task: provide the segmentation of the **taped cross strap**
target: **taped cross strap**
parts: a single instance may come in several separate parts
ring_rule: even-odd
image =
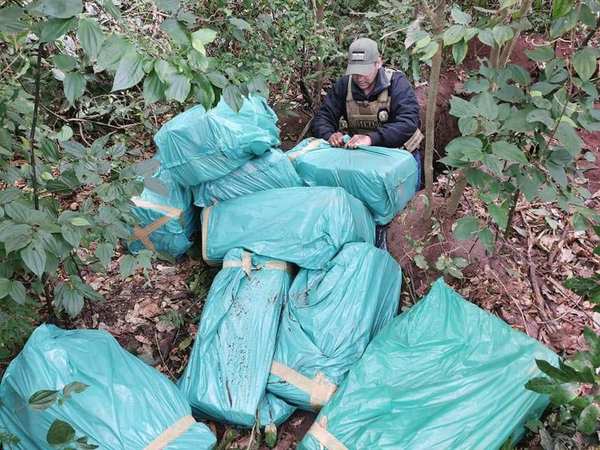
[[[326,141],[322,139],[310,138],[309,138],[311,142],[310,142],[302,149],[287,156],[291,160],[292,160],[296,159],[311,151],[316,149],[322,144],[326,144]]]
[[[175,440],[185,433],[190,427],[196,423],[195,419],[190,415],[183,417],[165,430],[147,446],[143,450],[162,450]]]
[[[271,368],[271,373],[290,384],[307,393],[310,397],[310,403],[315,409],[319,409],[328,402],[338,387],[329,381],[322,373],[318,373],[313,380],[309,378],[291,368],[284,365],[278,362],[274,361]]]
[[[407,150],[412,153],[413,152],[418,149],[424,137],[420,129],[417,128],[416,130],[410,138],[405,142],[404,147]]]
[[[234,268],[241,267],[248,277],[254,268],[256,270],[264,269],[285,271],[291,274],[292,270],[291,264],[281,261],[271,260],[257,266],[253,266],[252,261],[252,253],[244,250],[242,254],[242,260],[227,260],[223,261],[223,268]]]
[[[150,234],[157,230],[172,219],[177,219],[182,215],[183,211],[180,209],[158,204],[137,197],[133,197],[132,202],[138,207],[148,209],[153,209],[161,212],[165,214],[164,216],[154,221],[145,227],[142,228],[137,226],[134,227],[132,234],[136,239],[141,241],[146,248],[152,251],[156,250],[154,245],[149,238]]]
[[[320,443],[322,448],[329,450],[347,450],[349,449],[327,430],[327,417],[325,416],[318,421],[315,421],[307,433],[313,437]]]

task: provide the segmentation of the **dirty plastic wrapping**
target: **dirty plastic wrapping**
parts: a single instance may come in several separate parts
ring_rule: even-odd
[[[63,330],[52,325],[41,325],[32,334],[21,353],[11,362],[4,375],[0,388],[0,428],[17,436],[22,441],[12,448],[23,450],[52,448],[46,441],[47,432],[55,419],[67,422],[75,429],[77,437],[87,436],[89,444],[100,445],[103,450],[143,450],[166,431],[174,433],[165,450],[197,450],[212,449],[217,439],[204,424],[193,422],[190,408],[184,396],[170,380],[135,356],[124,350],[110,334],[101,330]],[[71,394],[62,406],[56,403],[43,411],[32,409],[28,403],[29,398],[38,390],[61,390],[73,381],[89,385],[83,392]],[[176,433],[174,424],[180,424],[183,429]]]
[[[227,253],[221,270],[213,282],[203,310],[198,332],[187,367],[178,384],[197,415],[220,421],[247,427],[254,425],[261,400],[263,398],[273,355],[282,306],[286,300],[291,279],[291,265],[281,261],[277,261],[238,249],[233,249]]]
[[[411,153],[405,150],[370,146],[363,146],[356,149],[349,149],[333,147],[321,139],[307,138],[287,153],[300,177],[308,186],[340,186],[364,203],[372,212],[375,222],[380,225],[389,223],[406,205],[414,196],[417,188],[418,172],[417,162]]]
[[[394,259],[386,252],[364,243],[353,243],[345,245],[335,258],[327,264],[323,270],[301,270],[295,278],[282,316],[272,368],[267,390],[291,404],[307,410],[318,410],[330,397],[343,380],[349,370],[361,357],[367,346],[376,333],[397,314],[402,280],[401,269]]]
[[[199,214],[195,210],[191,190],[175,183],[168,172],[160,169],[155,177],[168,191],[168,195],[164,196],[147,188],[144,189],[140,196],[131,199],[135,206],[132,210],[132,213],[139,223],[133,230],[133,234],[128,247],[132,253],[136,253],[145,248],[156,251],[162,254],[177,257],[183,255],[192,245],[191,237],[195,231],[199,229]]]
[[[465,300],[441,280],[436,281],[427,296],[383,329],[370,344],[360,362],[352,368],[342,386],[322,411],[298,448],[305,450],[321,449],[320,442],[329,441],[325,448],[348,449],[499,449],[509,437],[515,444],[524,432],[524,423],[540,416],[548,403],[547,397],[528,390],[524,386],[527,381],[541,374],[535,363],[536,357],[557,365],[558,357],[537,341],[514,329],[496,317]]]
[[[209,206],[215,203],[256,192],[279,188],[304,186],[289,159],[278,149],[272,149],[266,153],[247,162],[242,166],[234,171],[216,180],[210,181],[193,187],[194,201],[195,205],[201,207]]]
[[[341,188],[323,187],[297,187],[264,191],[225,201],[208,208],[204,208],[202,214],[202,251],[204,260],[211,264],[222,260],[228,250],[234,248],[244,248],[257,254],[294,263],[304,268],[319,269],[335,256],[344,244],[351,242],[365,242],[374,244],[374,222],[367,208],[358,200]]]
[[[185,186],[192,186],[221,177],[241,166],[254,156],[262,154],[270,148],[280,145],[279,132],[276,124],[277,117],[264,98],[259,96],[252,96],[245,98],[239,113],[234,112],[223,99],[212,109],[207,112],[200,104],[176,116],[163,125],[154,138],[159,151],[158,156],[162,166],[170,172],[174,181]]]

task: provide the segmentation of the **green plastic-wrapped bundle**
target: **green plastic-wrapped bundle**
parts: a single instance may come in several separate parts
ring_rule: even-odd
[[[310,186],[339,186],[363,202],[369,208],[377,224],[387,224],[399,213],[414,196],[417,188],[418,172],[417,162],[411,153],[404,150],[371,146],[364,146],[354,149],[332,147],[325,140],[310,138],[304,140],[287,154],[303,181]]]
[[[251,96],[245,99],[239,112],[234,112],[222,98],[217,106],[207,112],[200,104],[176,116],[163,125],[154,138],[159,151],[158,156],[162,167],[169,171],[174,181],[184,186],[192,186],[221,177],[241,166],[254,156],[262,154],[270,148],[280,144],[276,115],[267,104],[265,99],[259,96]]]
[[[242,166],[234,171],[218,179],[201,184],[193,188],[194,204],[200,207],[210,206],[218,202],[253,193],[270,189],[302,186],[303,184],[290,161],[279,149],[272,149],[266,153],[247,162]]]
[[[376,333],[397,314],[402,280],[401,269],[393,258],[386,252],[365,243],[351,243],[344,246],[337,256],[321,270],[300,270],[292,285],[279,330],[276,349],[267,389],[287,402],[308,410],[317,409],[324,405],[345,377],[348,371],[361,357],[367,346]]]
[[[276,337],[282,306],[286,298],[291,280],[291,265],[280,261],[276,261],[238,249],[233,249],[227,253],[221,270],[212,284],[199,326],[199,331],[187,367],[179,382],[179,386],[198,415],[246,427],[253,426],[263,398],[276,341]],[[265,417],[271,408],[265,405]],[[276,417],[262,420],[276,421]]]
[[[211,450],[217,440],[204,424],[195,422],[185,397],[172,382],[159,372],[122,348],[109,333],[99,330],[63,330],[51,325],[42,325],[34,331],[21,352],[9,365],[0,384],[0,428],[20,438],[20,443],[9,448],[23,450],[59,448],[48,444],[47,434],[52,424],[57,420],[68,423],[75,431],[73,439],[87,437],[87,444],[100,446],[101,450]],[[30,407],[29,400],[33,394],[41,390],[52,391],[69,395],[62,405],[56,402],[43,411]],[[55,437],[69,437],[63,425],[61,433],[54,433]],[[44,398],[52,400],[52,395],[47,392]],[[71,447],[86,448],[72,442]],[[88,386],[81,392],[82,384]]]
[[[352,369],[339,390],[321,412],[299,447],[304,450],[335,449],[427,450],[432,449],[499,449],[509,437],[515,444],[524,432],[524,423],[539,416],[548,404],[548,398],[524,388],[527,381],[541,374],[534,359],[544,359],[556,364],[558,359],[554,353],[535,340],[513,329],[503,321],[465,300],[440,279],[434,284],[426,297],[383,329],[370,344],[361,360]]]
[[[203,257],[208,263],[221,261],[229,249],[242,248],[267,257],[294,263],[304,268],[319,269],[335,256],[344,244],[351,242],[361,242],[374,243],[374,222],[369,212],[363,204],[341,188],[323,187],[299,187],[295,188],[274,189],[255,193],[225,201],[203,210],[202,217],[202,247]]]
[[[128,247],[132,253],[136,253],[145,248],[168,256],[177,257],[183,255],[192,245],[191,237],[199,227],[199,215],[195,209],[193,203],[191,189],[174,183],[168,171],[160,170],[154,178],[160,182],[169,193],[166,197],[147,188],[144,189],[140,196],[131,199],[135,206],[131,211],[138,221],[138,225],[134,227],[132,237]]]

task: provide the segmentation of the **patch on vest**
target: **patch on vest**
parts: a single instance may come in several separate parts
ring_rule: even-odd
[[[389,117],[389,113],[387,109],[380,109],[377,114],[377,117],[380,123],[384,123],[388,121]]]

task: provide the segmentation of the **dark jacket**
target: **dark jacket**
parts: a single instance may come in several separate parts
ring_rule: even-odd
[[[389,94],[391,98],[389,121],[370,134],[372,145],[393,148],[402,146],[412,135],[420,125],[419,112],[419,106],[413,88],[402,73],[395,72],[388,86],[384,68],[380,68],[374,88],[369,95],[365,96],[362,90],[352,81],[352,88],[353,98],[358,101],[365,100],[372,101],[376,99],[381,92],[389,86]],[[349,74],[338,79],[327,95],[319,111],[315,116],[312,126],[313,136],[327,140],[331,135],[338,130],[339,120],[342,116],[347,119],[346,110],[346,98]]]

